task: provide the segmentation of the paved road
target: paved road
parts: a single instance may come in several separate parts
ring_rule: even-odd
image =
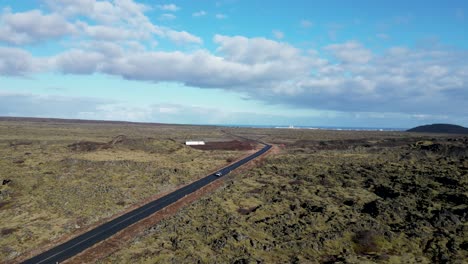
[[[99,242],[104,240],[115,234],[125,228],[147,217],[182,198],[186,195],[190,194],[194,192],[219,178],[214,173],[179,189],[167,195],[142,206],[115,219],[110,221],[66,242],[51,249],[22,263],[58,263],[74,256]],[[263,154],[272,147],[269,145],[259,142],[265,146],[259,151],[221,170],[223,177],[233,170],[239,167]]]

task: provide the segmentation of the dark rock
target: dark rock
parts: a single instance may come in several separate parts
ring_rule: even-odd
[[[321,263],[324,264],[332,264],[337,263],[344,262],[347,260],[341,256],[337,255],[329,255],[331,256],[327,256],[323,257]]]
[[[456,205],[464,205],[468,204],[468,198],[466,195],[459,193],[454,194],[448,193],[442,193],[444,194],[440,194],[435,198],[438,200],[442,200],[442,201]]]
[[[290,260],[290,263],[292,264],[296,264],[300,263],[300,261],[298,257],[297,256],[293,256]]]
[[[16,228],[5,228],[1,230],[0,233],[2,236],[6,236],[13,233],[18,229]]]
[[[302,202],[300,206],[308,212],[313,212],[322,213],[324,212],[324,208],[322,207],[313,205],[309,202]]]
[[[461,224],[461,222],[458,217],[458,216],[449,211],[445,210],[440,211],[438,210],[434,212],[434,216],[432,217],[430,221],[433,226],[439,228],[444,228],[455,227]]]
[[[68,148],[73,151],[78,151],[87,152],[94,151],[102,149],[107,149],[111,147],[109,144],[105,143],[94,142],[88,141],[79,141],[81,142],[77,142],[70,145],[68,145]]]
[[[457,186],[459,185],[459,181],[457,180],[446,177],[437,177],[434,179],[437,183],[438,182],[445,185],[452,186]]]
[[[32,145],[33,143],[29,141],[15,141],[13,142],[9,142],[10,147],[23,146]]]
[[[463,218],[464,220],[468,215],[468,207],[464,207],[466,208],[462,208],[452,209],[452,213],[453,213]]]
[[[248,264],[249,262],[249,260],[245,258],[240,258],[242,259],[238,259],[233,262],[233,264]]]
[[[400,196],[400,194],[389,187],[387,187],[382,185],[375,187],[374,193],[380,197],[384,198],[385,199],[392,199],[396,198]]]
[[[363,207],[361,211],[363,213],[368,214],[375,218],[376,217],[380,214],[380,213],[379,209],[377,205],[377,200],[370,202],[365,204]]]
[[[6,185],[12,182],[11,181],[10,179],[5,179],[2,181],[2,185]]]
[[[262,206],[260,205],[256,206],[255,206],[248,208],[240,208],[236,211],[242,215],[248,215],[253,212],[254,212]]]
[[[443,146],[441,144],[437,144],[438,143],[434,144],[426,145],[421,145],[420,148],[421,150],[425,150],[433,152],[439,152],[443,150]]]
[[[375,183],[373,179],[372,178],[368,178],[364,183],[364,187],[367,189],[372,187]]]
[[[460,248],[464,250],[468,250],[468,241],[466,241],[460,244]]]
[[[434,238],[430,240],[429,240],[426,245],[423,251],[430,256],[433,263],[450,263],[449,252],[448,253],[447,243],[444,239],[440,238]]]
[[[289,206],[291,211],[295,211],[297,208],[298,207],[294,204],[292,204]]]
[[[225,237],[222,237],[218,239],[214,239],[211,243],[211,247],[212,249],[217,251],[218,250],[222,249],[226,244],[227,240]]]
[[[380,247],[377,241],[378,234],[374,231],[368,230],[363,230],[365,231],[360,231],[356,232],[352,239],[352,240],[355,244],[355,251],[360,254],[365,254],[378,252],[380,251]]]

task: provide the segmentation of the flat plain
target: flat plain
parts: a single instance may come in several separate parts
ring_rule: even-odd
[[[468,158],[468,137],[397,132],[297,130],[291,129],[229,129],[234,134],[260,139],[275,145],[275,151],[248,170],[238,172],[227,180],[223,187],[186,207],[177,214],[160,222],[133,239],[128,246],[98,262],[101,263],[465,263],[468,258],[468,227],[466,219],[468,210]]]
[[[233,138],[214,127],[194,126],[142,125],[144,124],[80,122],[53,120],[16,120],[0,122],[0,220],[0,260],[7,261],[12,260],[30,251],[46,247],[69,236],[77,234],[153,196],[171,191],[180,186],[200,178],[246,154],[250,145],[243,144],[238,151],[233,143],[226,148],[213,146],[208,150],[199,150],[184,145],[185,140],[205,140],[211,142],[232,142]]]
[[[149,226],[126,241],[126,246],[95,262],[102,263],[464,263],[468,256],[468,137],[453,135],[371,131],[327,131],[323,130],[226,128],[203,126],[150,125],[123,123],[81,123],[50,121],[17,121],[0,121],[0,220],[0,259],[7,261],[81,231],[155,195],[169,191],[203,176],[252,151],[245,142],[232,143],[236,135],[273,144],[274,148],[268,155],[230,174],[217,189],[181,209],[177,213]],[[196,149],[182,145],[185,140],[203,140],[217,143]]]

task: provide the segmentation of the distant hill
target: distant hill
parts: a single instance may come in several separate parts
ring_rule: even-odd
[[[439,133],[460,134],[468,134],[468,128],[462,126],[449,124],[432,124],[430,125],[426,125],[420,126],[407,130],[409,132],[413,132],[432,133]]]

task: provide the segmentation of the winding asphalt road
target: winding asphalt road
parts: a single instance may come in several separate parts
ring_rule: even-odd
[[[74,256],[99,242],[108,238],[127,227],[147,217],[186,196],[196,191],[210,183],[220,178],[213,173],[205,177],[162,197],[101,225],[87,232],[64,243],[23,262],[24,263],[58,263]],[[255,153],[243,159],[220,170],[222,177],[239,167],[263,154],[269,150],[272,146],[261,142],[257,142],[265,145],[262,149]]]

